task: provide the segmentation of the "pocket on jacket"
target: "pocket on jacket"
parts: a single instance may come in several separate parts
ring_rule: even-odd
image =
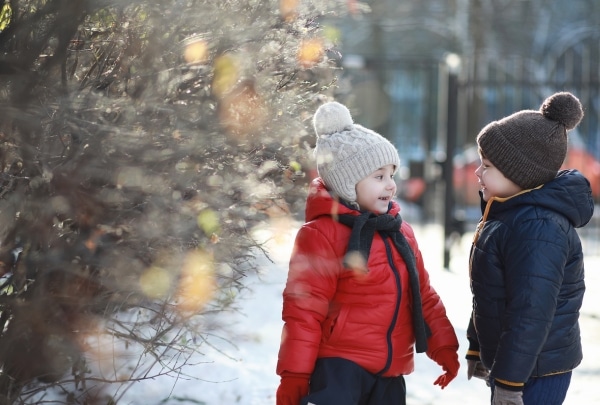
[[[336,316],[326,319],[323,324],[322,331],[322,341],[330,343],[337,340],[341,334],[344,326],[346,322],[347,312],[348,312],[346,307],[342,307]]]

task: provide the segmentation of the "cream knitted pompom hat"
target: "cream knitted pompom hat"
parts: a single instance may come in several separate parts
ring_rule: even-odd
[[[317,171],[328,189],[343,200],[350,202],[355,202],[357,197],[355,187],[358,182],[380,168],[389,164],[399,167],[400,159],[396,148],[384,137],[373,131],[354,123],[348,108],[337,102],[328,102],[318,108],[313,118],[313,123],[317,138],[316,147],[314,152],[317,164]]]

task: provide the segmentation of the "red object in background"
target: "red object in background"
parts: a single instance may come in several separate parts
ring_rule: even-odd
[[[472,205],[476,205],[480,203],[479,194],[479,186],[477,177],[474,172],[478,167],[480,163],[476,147],[469,147],[454,160],[454,172],[453,176],[454,182],[455,194],[457,198],[457,204]],[[593,196],[596,201],[600,201],[600,162],[590,153],[578,144],[572,144],[569,147],[562,169],[576,169],[582,173],[590,182]]]
[[[574,147],[569,150],[562,168],[567,169],[576,169],[582,173],[590,182],[593,196],[596,201],[600,201],[600,162],[591,154],[582,148]]]
[[[480,204],[478,179],[474,171],[479,167],[480,161],[476,145],[466,149],[454,158],[453,171],[453,180],[457,205],[476,205]]]
[[[474,172],[480,164],[476,146],[466,147],[463,152],[455,156],[453,164],[453,179],[457,206],[475,206],[480,204],[478,179]],[[561,169],[578,169],[590,182],[595,201],[600,202],[600,161],[585,149],[579,135],[571,133],[569,137],[570,143],[566,158]],[[428,186],[422,177],[412,177],[398,183],[398,197],[409,202],[419,202]],[[312,167],[307,170],[309,180],[318,176],[316,168]]]
[[[398,187],[397,194],[403,199],[414,203],[419,201],[424,193],[427,186],[423,178],[418,177],[414,177],[406,180],[401,183]]]

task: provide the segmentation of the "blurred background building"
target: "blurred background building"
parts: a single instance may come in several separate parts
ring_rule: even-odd
[[[586,115],[576,130],[571,133],[571,149],[565,166],[579,168],[590,179],[596,199],[600,199],[600,2],[593,0],[554,1],[550,0],[372,0],[360,2],[348,1],[349,7],[358,11],[344,18],[333,18],[325,23],[335,26],[340,32],[339,51],[342,70],[338,97],[349,105],[357,121],[387,136],[398,147],[403,163],[399,176],[399,196],[406,202],[416,204],[422,221],[444,221],[447,236],[464,229],[465,222],[476,221],[479,214],[476,176],[472,173],[479,163],[474,143],[476,135],[485,124],[522,109],[537,109],[545,98],[556,91],[570,91],[580,98]],[[361,5],[368,5],[369,13],[359,13]]]

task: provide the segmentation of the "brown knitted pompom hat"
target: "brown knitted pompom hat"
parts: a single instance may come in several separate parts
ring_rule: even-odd
[[[512,181],[523,189],[530,189],[546,183],[554,179],[566,156],[568,143],[567,132],[577,126],[583,117],[583,109],[581,103],[573,94],[566,92],[560,92],[552,95],[545,100],[538,111],[530,110],[524,110],[486,125],[477,136],[477,142],[481,152],[505,177]]]

